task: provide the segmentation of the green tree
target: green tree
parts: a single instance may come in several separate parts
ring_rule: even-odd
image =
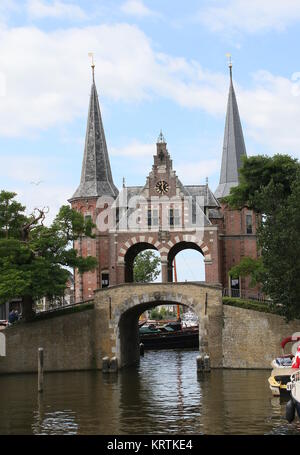
[[[230,195],[223,199],[233,208],[241,208],[246,206],[253,209],[259,213],[265,213],[273,209],[278,203],[282,201],[291,194],[291,187],[297,176],[300,166],[298,160],[294,159],[287,155],[282,155],[278,154],[272,157],[262,155],[249,157],[244,157],[243,161],[243,165],[240,171],[240,182],[238,186],[231,188]],[[269,189],[272,188],[276,190],[275,199],[269,200]]]
[[[78,256],[76,250],[71,246],[73,241],[82,236],[92,236],[93,223],[89,220],[85,221],[81,214],[73,210],[68,206],[63,206],[49,228],[43,225],[48,210],[35,209],[33,214],[25,216],[25,207],[15,200],[16,193],[1,191],[0,196],[0,304],[14,298],[21,298],[23,317],[28,320],[34,317],[33,305],[35,300],[44,297],[54,298],[63,295],[69,273],[68,268],[77,268],[82,273],[94,269],[97,263],[95,258],[91,257],[83,258]]]
[[[232,267],[229,273],[231,277],[236,278],[242,277],[251,276],[250,287],[254,287],[258,284],[263,282],[266,278],[266,271],[263,264],[261,256],[258,260],[248,257],[244,257],[236,266]]]
[[[160,272],[160,258],[155,255],[153,251],[148,250],[140,253],[135,257],[133,268],[134,278],[134,282],[142,282],[146,283],[155,281],[155,279],[159,276]]]
[[[258,241],[262,257],[257,261],[245,259],[238,265],[231,270],[231,275],[236,276],[239,272],[243,275],[250,274],[253,282],[262,281],[263,289],[273,300],[276,305],[280,304],[283,313],[288,320],[300,315],[300,283],[299,279],[300,267],[300,244],[299,240],[300,226],[300,165],[298,161],[286,155],[276,155],[272,157],[261,156],[246,158],[242,167],[240,185],[232,189],[230,195],[224,200],[233,208],[239,208],[245,206],[252,208],[261,214],[258,232]]]

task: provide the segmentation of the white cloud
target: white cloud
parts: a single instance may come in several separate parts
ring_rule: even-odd
[[[66,19],[79,20],[86,19],[86,13],[77,5],[70,3],[65,3],[59,0],[55,0],[49,3],[42,0],[28,0],[27,5],[27,9],[29,16],[39,19],[47,17],[56,18],[62,18]]]
[[[42,31],[36,27],[0,28],[0,72],[6,80],[6,95],[1,97],[0,110],[0,134],[10,136],[32,135],[39,131],[54,126],[60,126],[77,118],[86,117],[91,77],[87,55],[87,51],[94,51],[96,60],[96,79],[100,100],[106,97],[118,101],[134,103],[152,99],[157,97],[169,99],[183,107],[193,109],[202,109],[210,114],[225,117],[228,88],[228,75],[215,73],[203,69],[198,62],[155,52],[148,38],[138,27],[125,24],[117,24],[91,27],[73,28],[48,32]],[[297,152],[300,148],[300,108],[299,97],[293,96],[292,92],[294,81],[265,72],[259,72],[254,75],[254,85],[250,90],[235,84],[242,121],[247,135],[276,151]],[[150,155],[151,146],[133,142],[124,148],[112,152],[129,156]]]
[[[146,35],[136,27],[125,24],[93,27],[75,28],[46,32],[35,27],[5,28],[0,29],[0,52],[1,56],[0,71],[7,81],[6,96],[1,98],[0,111],[0,134],[14,136],[27,134],[71,121],[78,116],[86,115],[91,74],[88,65],[87,51],[94,51],[96,60],[96,77],[99,94],[117,101],[138,102],[158,96],[171,99],[183,106],[194,107],[203,107],[213,113],[220,105],[224,106],[226,95],[226,78],[203,71],[197,63],[180,58],[175,58],[154,52]]]
[[[214,5],[212,6],[203,7],[198,13],[197,18],[199,20],[211,30],[215,32],[227,31],[253,33],[274,29],[280,31],[297,22],[300,20],[300,4],[299,0],[214,0]]]
[[[266,71],[260,71],[255,74],[255,86],[253,90],[239,89],[239,99],[240,111],[243,123],[246,125],[248,134],[258,142],[267,146],[274,152],[289,153],[293,152],[300,157],[300,134],[299,130],[300,114],[300,101],[299,96],[295,96],[293,90],[295,83],[288,79],[280,76],[276,76]]]
[[[129,144],[123,147],[119,148],[111,147],[110,149],[110,153],[113,157],[113,155],[121,157],[141,158],[142,159],[146,157],[147,156],[152,156],[156,153],[155,145],[154,143],[150,144],[144,144],[138,141],[134,140]]]
[[[26,206],[26,213],[32,213],[35,208],[49,208],[49,211],[46,217],[45,224],[49,225],[53,220],[57,214],[61,206],[68,204],[67,200],[71,197],[74,192],[74,187],[60,184],[42,183],[37,187],[34,185],[27,185],[29,186],[22,185],[16,186],[14,191],[17,193],[17,199]]]
[[[135,16],[140,17],[144,17],[156,15],[158,14],[151,10],[143,3],[143,1],[142,0],[128,0],[121,6],[121,10],[126,14]]]
[[[41,180],[47,179],[49,176],[49,167],[51,160],[51,158],[44,159],[36,156],[12,154],[10,155],[0,155],[0,176],[7,177],[15,181],[27,183],[29,185],[33,182],[37,182]]]
[[[214,174],[220,170],[220,161],[216,159],[212,159],[210,160],[202,160],[197,162],[189,163],[184,162],[183,164],[179,162],[176,166],[176,170],[177,174],[181,181],[185,184],[204,184],[205,178],[210,176]]]

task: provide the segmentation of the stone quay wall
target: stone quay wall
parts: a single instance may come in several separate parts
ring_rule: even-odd
[[[66,371],[87,370],[95,368],[94,329],[94,309],[88,309],[81,312],[52,317],[48,319],[25,323],[21,322],[2,331],[6,339],[6,357],[0,357],[0,374],[5,373],[24,373],[37,372],[38,360],[38,347],[44,348],[44,371]]]
[[[283,317],[273,314],[266,313],[224,305],[223,310],[224,321],[222,337],[223,353],[223,368],[254,369],[271,369],[271,361],[276,357],[280,355],[282,350],[280,344],[283,339],[300,331],[300,320],[296,320],[286,323]],[[291,343],[286,348],[286,352],[291,352]]]

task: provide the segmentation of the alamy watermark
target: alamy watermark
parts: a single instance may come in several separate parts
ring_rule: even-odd
[[[124,232],[148,231],[153,232],[161,230],[164,231],[195,231],[199,234],[203,233],[204,227],[210,224],[205,210],[205,198],[202,196],[178,196],[170,197],[166,195],[158,196],[146,197],[142,195],[133,195],[132,197],[125,187],[121,192],[116,200],[111,197],[106,196],[98,198],[96,207],[98,211],[96,222],[97,229],[101,232],[116,230]]]

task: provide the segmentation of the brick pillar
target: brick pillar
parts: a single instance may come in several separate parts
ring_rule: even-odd
[[[117,266],[117,271],[116,284],[121,284],[125,283],[125,263],[118,263]]]
[[[168,262],[166,261],[161,261],[161,267],[162,277],[162,281],[163,283],[167,283],[168,281]]]

